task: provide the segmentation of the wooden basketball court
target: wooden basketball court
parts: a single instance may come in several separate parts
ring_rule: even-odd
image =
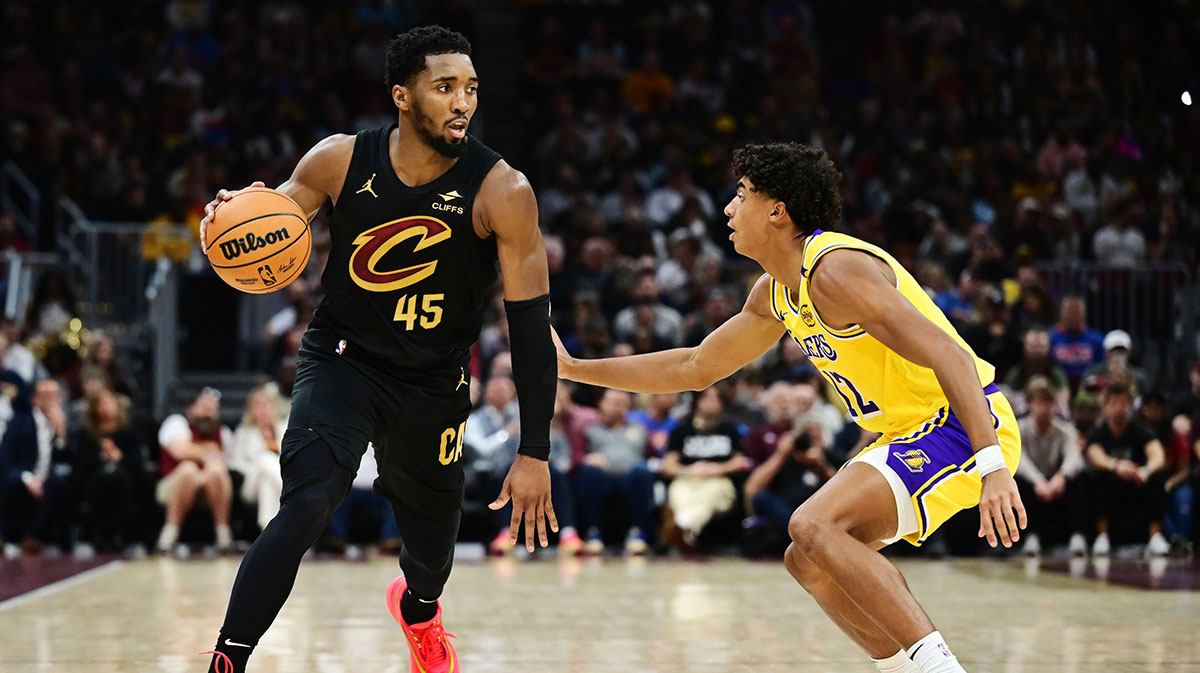
[[[511,560],[457,564],[443,603],[447,629],[453,632],[465,672],[639,672],[870,673],[875,668],[829,621],[777,563],[724,560],[704,561],[575,559],[520,562]],[[900,561],[899,566],[968,671],[983,673],[1111,673],[1133,671],[1179,673],[1200,671],[1200,592],[1117,585],[1114,577],[1151,585],[1197,587],[1197,565],[1120,563],[1101,569],[1082,559],[1074,565],[998,560]],[[114,562],[0,603],[0,669],[6,673],[183,673],[202,671],[208,658],[194,654],[213,645],[239,559],[183,561],[152,558]],[[407,648],[383,603],[383,591],[398,569],[390,558],[357,563],[317,559],[304,562],[294,593],[251,660],[251,673],[408,673]]]

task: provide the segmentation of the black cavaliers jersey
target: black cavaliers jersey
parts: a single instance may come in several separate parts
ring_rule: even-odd
[[[395,125],[358,132],[346,179],[333,212],[331,251],[322,279],[325,295],[314,315],[309,334],[328,347],[389,366],[422,367],[442,365],[463,357],[478,337],[481,326],[479,315],[497,278],[496,240],[479,238],[474,229],[472,211],[479,185],[501,156],[471,136],[467,151],[446,173],[424,185],[409,187],[400,181],[391,164],[387,147]]]

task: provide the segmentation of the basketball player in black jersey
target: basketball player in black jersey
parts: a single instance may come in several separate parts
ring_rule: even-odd
[[[333,199],[332,250],[321,280],[326,293],[303,338],[289,426],[282,442],[280,461],[284,484],[279,512],[247,553],[241,565],[209,670],[218,673],[243,673],[250,652],[277,615],[293,585],[301,557],[323,530],[348,491],[368,441],[374,446],[379,467],[375,489],[390,500],[403,542],[399,560],[403,573],[387,590],[388,606],[405,633],[414,673],[459,671],[458,658],[446,638],[437,601],[450,572],[463,495],[462,453],[464,428],[470,409],[467,369],[470,347],[480,332],[479,313],[493,289],[499,260],[522,428],[519,453],[492,509],[512,500],[511,542],[524,522],[526,546],[533,551],[535,533],[545,547],[547,528],[558,530],[551,502],[547,457],[556,383],[555,351],[550,336],[547,262],[538,225],[536,200],[527,179],[467,132],[479,86],[465,37],[437,26],[415,28],[392,41],[387,56],[387,83],[399,112],[398,123],[350,135],[332,135],[311,148],[279,190],[293,198],[311,219],[329,198]],[[228,195],[223,189],[208,206],[200,237],[206,246],[206,225]]]

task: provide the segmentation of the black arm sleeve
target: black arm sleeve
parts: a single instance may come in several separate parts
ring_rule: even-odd
[[[532,299],[505,303],[512,353],[513,377],[518,399],[521,432],[518,453],[547,461],[550,451],[549,428],[554,408],[557,380],[557,362],[555,349],[550,334],[550,300],[548,294]]]

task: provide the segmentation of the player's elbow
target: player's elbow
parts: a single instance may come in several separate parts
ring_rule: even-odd
[[[698,356],[698,349],[693,348],[691,355],[683,362],[683,370],[680,383],[684,390],[699,392],[705,390],[713,385],[722,378],[714,368],[703,363]]]
[[[974,373],[976,369],[976,361],[974,356],[963,346],[952,339],[947,335],[943,343],[930,344],[932,348],[927,357],[932,361],[931,367],[940,377],[943,373],[952,377],[956,377],[968,372]]]

